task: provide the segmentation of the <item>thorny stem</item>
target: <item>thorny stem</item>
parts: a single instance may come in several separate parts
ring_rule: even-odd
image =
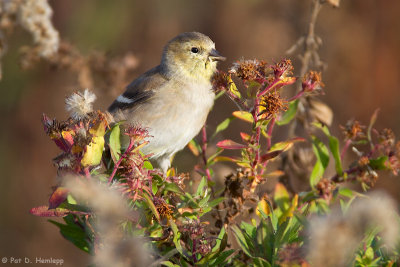
[[[132,139],[130,139],[130,142],[128,147],[124,153],[117,162],[114,167],[113,171],[110,176],[108,182],[108,184],[110,184],[114,177],[123,159],[125,159],[130,151],[132,150],[134,143]]]

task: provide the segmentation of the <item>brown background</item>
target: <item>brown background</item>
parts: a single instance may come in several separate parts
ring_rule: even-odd
[[[51,2],[54,12],[54,23],[62,38],[71,42],[85,53],[94,49],[107,51],[116,56],[131,52],[139,59],[139,65],[132,75],[132,79],[159,62],[163,45],[172,37],[184,31],[199,31],[208,35],[215,41],[217,48],[228,60],[219,67],[225,70],[236,60],[242,58],[273,60],[282,59],[285,51],[305,32],[310,14],[311,0],[257,0],[243,1],[237,0],[167,1],[161,0],[155,1],[60,0]],[[17,30],[9,41],[9,51],[3,59],[4,78],[0,83],[0,111],[2,115],[0,137],[0,197],[0,256],[28,257],[34,261],[35,257],[64,259],[64,266],[83,266],[87,261],[87,256],[62,239],[55,227],[42,218],[31,216],[27,211],[32,207],[45,204],[55,180],[55,169],[50,161],[59,151],[44,133],[40,122],[41,114],[45,112],[52,117],[65,119],[64,97],[75,90],[79,90],[75,76],[67,72],[50,70],[46,64],[36,65],[33,70],[21,71],[17,64],[19,47],[32,41],[23,30]],[[400,51],[400,2],[395,0],[378,1],[370,0],[343,1],[339,10],[325,5],[318,19],[316,32],[324,42],[319,54],[328,67],[323,74],[326,94],[320,98],[331,106],[335,114],[333,131],[338,134],[338,124],[345,124],[348,119],[355,118],[367,123],[372,112],[377,108],[381,109],[377,127],[390,127],[400,137]],[[234,109],[234,105],[225,99],[217,102],[209,118],[210,129],[214,127]],[[93,89],[99,97],[95,108],[105,109],[119,92]],[[387,176],[378,183],[385,187],[398,199],[399,177]]]

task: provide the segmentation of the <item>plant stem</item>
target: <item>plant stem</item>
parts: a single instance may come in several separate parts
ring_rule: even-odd
[[[115,165],[113,169],[113,171],[110,176],[108,182],[108,184],[110,184],[116,173],[120,164],[121,164],[122,160],[127,157],[128,153],[132,150],[134,143],[132,139],[131,139],[128,147],[124,153],[120,158]]]
[[[274,116],[270,121],[267,133],[268,137],[267,138],[267,151],[269,151],[271,147],[272,137],[272,133],[275,123],[276,120]]]
[[[207,150],[207,139],[206,126],[204,125],[202,129],[202,156],[203,162],[205,166],[205,171],[208,181],[211,181],[211,174],[209,169],[207,165],[206,148]]]

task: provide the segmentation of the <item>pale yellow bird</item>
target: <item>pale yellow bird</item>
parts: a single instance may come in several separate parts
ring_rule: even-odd
[[[125,120],[130,124],[135,124],[147,128],[151,137],[147,138],[149,142],[141,151],[146,154],[152,154],[151,159],[155,160],[165,173],[171,165],[170,159],[177,152],[183,149],[188,143],[193,138],[198,134],[205,122],[209,112],[213,105],[215,96],[212,86],[211,79],[216,70],[217,62],[226,59],[217,52],[213,41],[206,35],[196,32],[187,32],[179,35],[168,42],[164,48],[160,65],[146,72],[127,86],[126,91],[117,98],[109,108],[109,112],[113,115],[116,120]]]

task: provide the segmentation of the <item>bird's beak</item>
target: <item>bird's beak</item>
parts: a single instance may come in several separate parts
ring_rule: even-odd
[[[215,49],[212,49],[210,53],[209,54],[209,59],[212,61],[225,61],[226,59],[225,57],[221,56],[219,52]]]

